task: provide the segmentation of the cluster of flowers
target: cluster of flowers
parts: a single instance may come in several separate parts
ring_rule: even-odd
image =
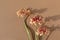
[[[35,16],[34,17],[30,19],[30,24],[34,25],[33,24],[36,26],[38,24],[41,26],[39,27],[38,27],[36,32],[38,36],[39,34],[41,36],[46,34],[47,33],[47,29],[44,27],[42,27],[43,23],[44,23],[44,19],[43,16],[37,16],[39,15]],[[18,11],[17,12],[18,17],[22,17],[29,16],[31,13],[32,12],[28,9],[22,9]]]
[[[42,36],[46,34],[47,32],[47,31],[46,27],[41,26],[44,24],[44,20],[42,16],[37,15],[37,16],[34,17],[30,19],[30,24],[37,26],[35,25],[39,24],[39,28],[38,26],[36,34]]]

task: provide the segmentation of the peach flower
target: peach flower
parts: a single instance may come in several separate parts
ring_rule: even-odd
[[[24,17],[29,15],[30,14],[30,10],[28,9],[21,9],[17,11],[18,18],[19,17]]]

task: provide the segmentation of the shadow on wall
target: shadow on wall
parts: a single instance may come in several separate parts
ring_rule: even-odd
[[[46,16],[45,21],[50,21],[51,20],[55,21],[60,19],[60,15],[56,15],[56,16],[47,17]]]
[[[56,26],[52,25],[52,27],[48,27],[47,25],[45,26],[48,30],[49,29],[50,32],[46,39],[47,40],[48,40],[48,39],[53,32],[57,29],[60,29],[60,26]],[[33,13],[39,13],[39,14],[44,12],[48,9],[46,8],[41,9],[37,9],[27,8],[31,10],[31,13],[35,14]],[[60,19],[60,15],[56,15],[56,16],[47,17],[46,16],[45,21],[48,22],[51,20],[56,21],[54,20],[59,20]],[[29,24],[28,27],[31,31],[33,38],[33,40],[35,40],[35,38],[33,37],[35,37],[34,33],[35,34],[33,29],[29,27]],[[40,37],[39,39],[41,40]]]
[[[27,8],[30,9],[32,14],[39,13],[39,14],[44,12],[49,8],[37,9]]]
[[[46,39],[47,40],[48,40],[48,39],[53,32],[57,29],[59,29],[60,31],[60,26],[56,26],[52,25],[51,27],[45,26],[48,30],[49,29],[50,32]]]

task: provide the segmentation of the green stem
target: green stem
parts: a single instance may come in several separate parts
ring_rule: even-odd
[[[28,27],[27,23],[27,19],[29,17],[26,17],[26,19],[24,21],[25,29],[27,33],[28,39],[29,40],[33,40],[31,32]]]
[[[36,26],[35,36],[35,40],[39,40],[39,35],[37,35],[37,32],[36,34],[38,27],[38,23]]]
[[[39,40],[39,34],[38,36],[35,32],[35,40]]]

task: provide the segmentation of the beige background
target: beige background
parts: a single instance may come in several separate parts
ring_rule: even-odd
[[[0,0],[0,40],[27,40],[26,32],[25,31],[23,25],[24,27],[22,20],[23,19],[19,19],[16,14],[16,11],[21,8],[26,8],[30,7],[34,9],[40,9],[47,8],[47,10],[45,12],[41,13],[43,16],[48,17],[60,15],[60,0]],[[57,30],[53,32],[49,38],[49,40],[60,40],[60,30]],[[60,19],[58,19],[54,21],[50,21],[49,26],[50,24],[53,25],[53,23],[56,27],[56,25],[60,25]]]

